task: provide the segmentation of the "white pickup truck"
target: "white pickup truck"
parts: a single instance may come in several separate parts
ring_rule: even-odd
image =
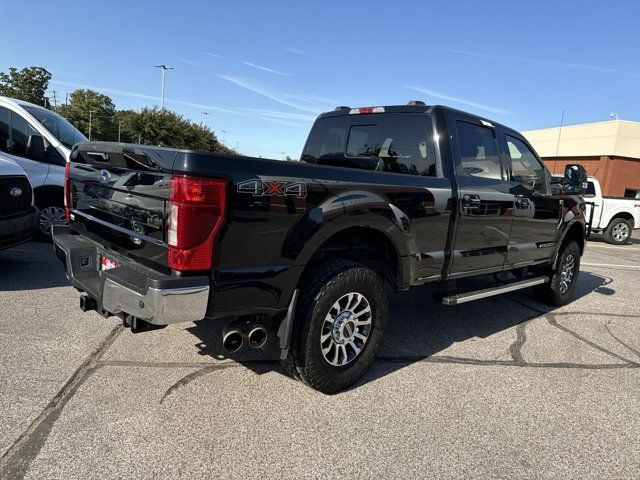
[[[588,186],[584,196],[586,202],[593,203],[593,207],[588,203],[586,207],[587,209],[585,216],[588,220],[591,214],[590,209],[594,208],[591,230],[594,233],[604,233],[604,238],[607,243],[618,245],[626,244],[631,237],[633,229],[640,228],[640,199],[631,198],[602,196],[602,191],[599,182],[594,178],[588,178]]]

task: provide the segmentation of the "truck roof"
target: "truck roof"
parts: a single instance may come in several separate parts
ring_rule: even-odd
[[[504,129],[518,133],[514,129],[482,116],[450,107],[443,105],[427,105],[422,102],[413,101],[405,105],[381,105],[362,107],[357,107],[341,106],[332,111],[322,113],[316,118],[319,119],[351,115],[352,110],[363,109],[375,109],[380,108],[385,110],[379,112],[362,112],[359,114],[398,113],[433,113],[437,111],[455,113],[485,121]]]

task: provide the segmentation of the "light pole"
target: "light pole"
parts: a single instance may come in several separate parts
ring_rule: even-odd
[[[118,123],[118,143],[120,143],[121,139],[121,132],[122,120],[119,120]]]
[[[225,130],[221,130],[221,131],[223,135],[222,141],[223,145],[226,145],[226,135],[227,131]]]
[[[89,119],[88,134],[88,138],[89,142],[91,140],[92,124],[92,114],[95,112],[90,110],[89,113]]]
[[[203,121],[202,125],[207,125],[207,121],[209,113],[209,112],[204,111],[202,112],[201,112],[203,116]]]
[[[175,67],[170,67],[163,64],[159,65],[155,65],[156,68],[158,68],[162,69],[162,73],[161,92],[161,102],[160,109],[162,110],[164,109],[164,105],[165,83],[165,78],[166,70],[173,70],[174,68]]]

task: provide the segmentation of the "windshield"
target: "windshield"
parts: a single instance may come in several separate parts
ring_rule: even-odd
[[[22,106],[57,139],[66,147],[70,148],[76,143],[82,141],[87,141],[87,138],[70,123],[66,119],[55,113],[46,109],[32,106]]]

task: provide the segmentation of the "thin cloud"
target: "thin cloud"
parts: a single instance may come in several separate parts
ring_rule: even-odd
[[[253,68],[271,73],[282,76],[291,76],[290,74],[282,72],[272,69],[268,67],[258,65],[245,61],[244,64],[245,65]]]
[[[216,53],[208,52],[200,52],[204,55],[206,55],[212,57],[218,58],[222,58],[222,55]]]
[[[287,115],[283,112],[247,108],[231,109],[210,105],[185,101],[169,98],[165,98],[166,103],[207,111],[219,112],[267,121],[284,125],[300,127],[305,126],[292,120],[305,121],[309,121],[306,116],[291,114]],[[89,89],[108,94],[115,95],[124,96],[143,100],[158,101],[158,97],[142,93],[96,86],[63,81],[54,80],[50,83],[64,86],[83,89]]]
[[[307,55],[307,52],[301,49],[293,47],[286,47],[285,50],[291,53],[297,54],[300,55]]]
[[[240,87],[267,98],[283,105],[299,110],[312,113],[317,114],[330,108],[327,104],[329,99],[324,99],[311,95],[301,94],[279,93],[241,78],[225,75],[218,75],[223,79]]]
[[[418,87],[409,85],[405,85],[406,88],[419,92],[432,97],[457,103],[492,113],[506,115],[511,113],[505,110],[471,101],[452,96],[443,94],[426,88]]]
[[[184,63],[190,66],[198,67],[200,66],[204,66],[205,64],[201,62],[197,61],[190,60],[185,58],[178,58],[179,61]]]
[[[51,73],[57,75],[64,76],[72,78],[83,78],[84,76],[85,75],[67,72],[51,69],[46,69]]]
[[[455,49],[448,49],[447,52],[474,57],[504,61],[527,63],[537,65],[575,69],[597,72],[604,73],[618,73],[619,70],[608,67],[597,65],[574,63],[572,62],[556,61],[542,59],[519,57],[508,57],[472,51]]]

